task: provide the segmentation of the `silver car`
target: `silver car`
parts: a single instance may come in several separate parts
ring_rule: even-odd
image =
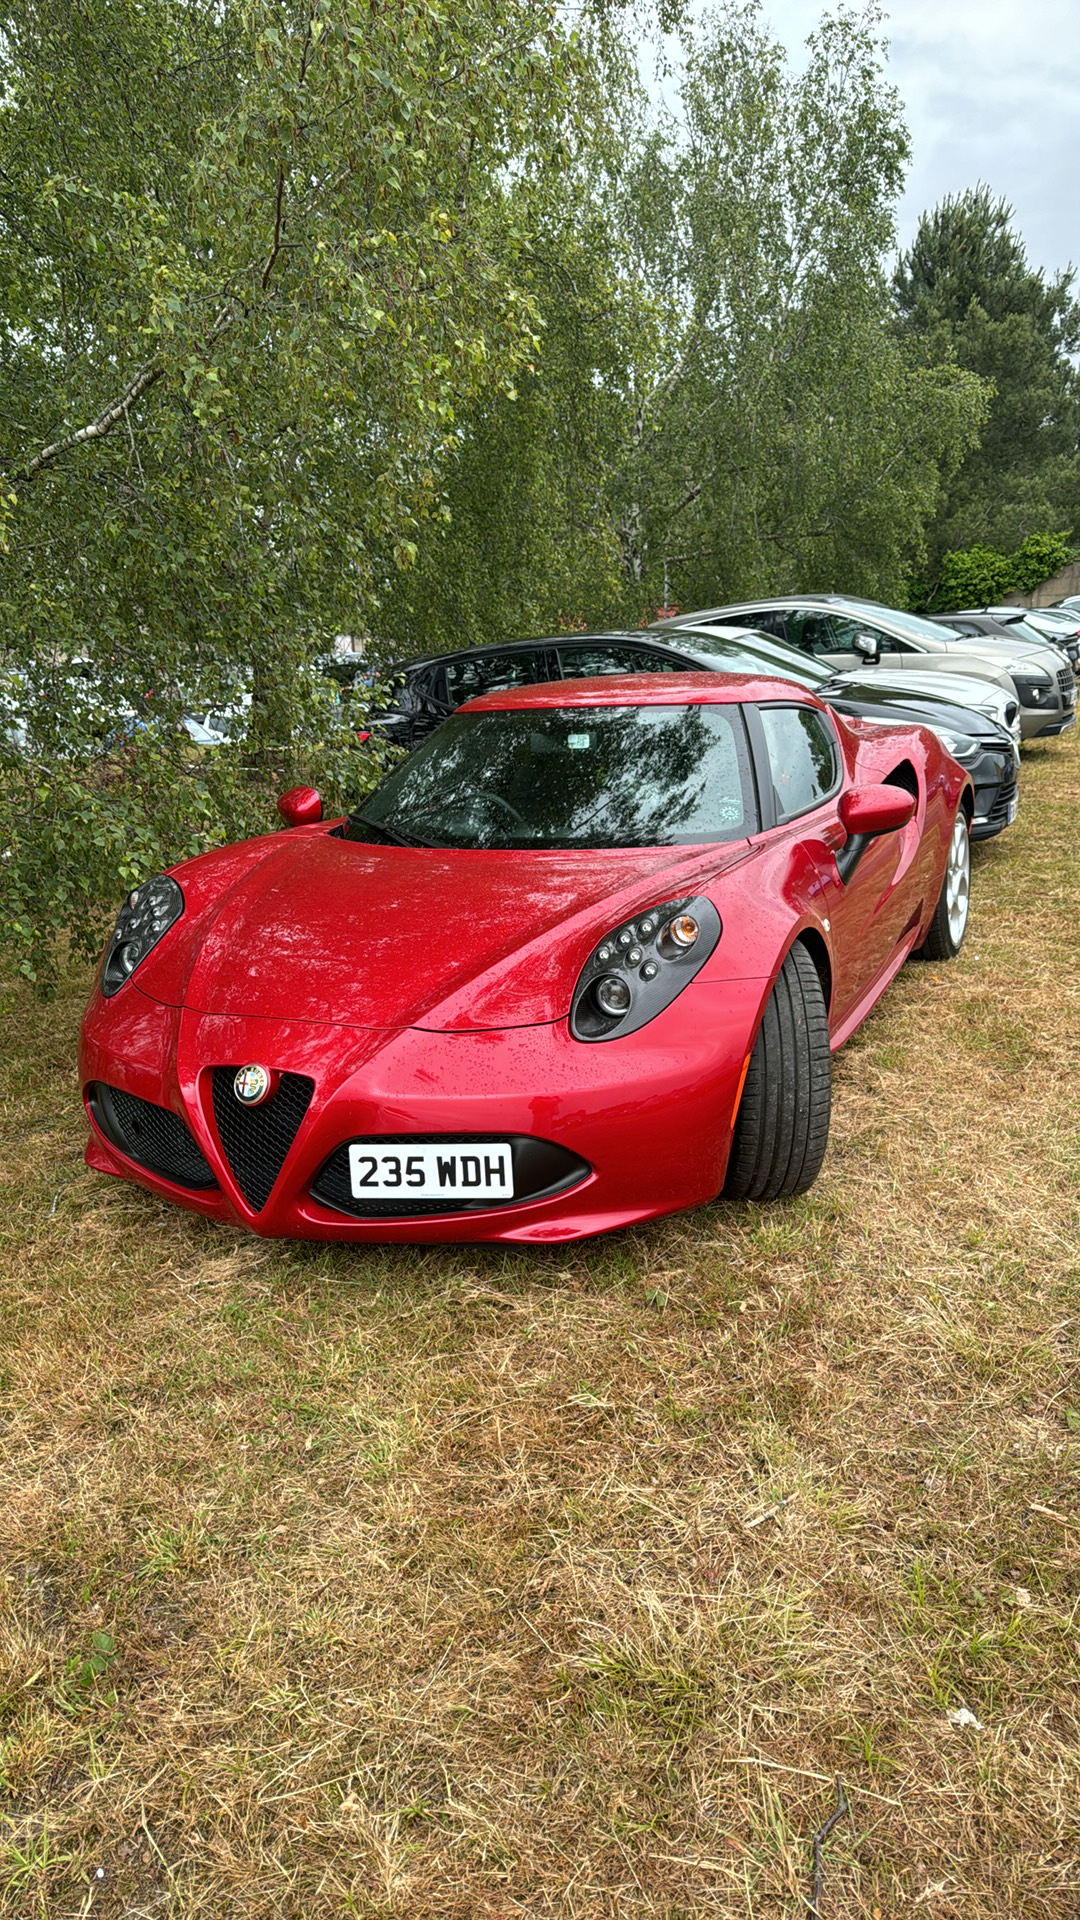
[[[1069,661],[1075,673],[1080,665],[1080,619],[1074,619],[1052,631],[1044,616],[1022,609],[995,608],[951,611],[945,614],[931,616],[936,623],[962,636],[1006,638],[1013,644],[1020,642],[1034,646],[1051,644]]]
[[[975,635],[962,636],[934,621],[862,599],[831,594],[789,595],[724,606],[656,623],[653,630],[670,637],[680,625],[727,624],[751,626],[797,646],[821,662],[837,668],[886,669],[891,674],[960,674],[994,682],[1018,698],[1021,735],[1026,740],[1059,734],[1075,723],[1076,681],[1071,667],[1051,644]]]
[[[1080,662],[1080,614],[1074,609],[1021,609],[1020,613],[1026,626],[1034,631],[1064,652],[1076,671]],[[1014,610],[1002,607],[991,607],[986,610],[997,619],[1007,618]]]

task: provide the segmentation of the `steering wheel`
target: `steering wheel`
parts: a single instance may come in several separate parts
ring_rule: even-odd
[[[518,810],[509,802],[501,796],[490,792],[472,783],[465,782],[459,790],[474,795],[484,804],[494,809],[500,810],[514,824],[526,830],[528,823]]]

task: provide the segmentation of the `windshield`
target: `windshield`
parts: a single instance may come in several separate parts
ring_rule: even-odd
[[[348,822],[343,837],[358,841],[390,839],[433,846],[482,849],[605,848],[689,844],[742,838],[757,830],[742,710],[734,704],[527,709],[455,714],[435,731],[361,803]]]
[[[1038,609],[1023,615],[1024,622],[1039,630],[1043,629],[1057,631],[1070,635],[1077,630],[1078,620],[1075,612],[1057,612],[1052,610]]]
[[[809,657],[779,641],[772,641],[768,635],[755,635],[753,639],[736,640],[714,631],[683,630],[679,641],[680,651],[707,659],[710,665],[722,659],[725,669],[733,673],[781,677],[807,688],[815,689],[827,683],[834,677],[835,669],[822,667]]]
[[[1049,636],[1045,630],[1041,630],[1032,622],[1025,618],[1008,622],[1009,637],[1021,636],[1033,646],[1042,649],[1046,648]],[[1055,635],[1050,642],[1051,646],[1068,639],[1068,634],[1063,629],[1059,635]]]
[[[940,641],[943,632],[951,632],[955,638],[955,630],[945,628],[939,621],[927,619],[915,614],[867,600],[853,598],[844,602],[848,606],[872,609],[887,616],[889,624],[899,630],[917,637],[931,638]],[[950,617],[943,614],[942,619],[946,620]]]

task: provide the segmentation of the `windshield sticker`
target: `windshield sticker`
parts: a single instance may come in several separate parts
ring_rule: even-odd
[[[572,733],[568,735],[567,743],[570,750],[587,750],[590,745],[590,735],[586,733]]]

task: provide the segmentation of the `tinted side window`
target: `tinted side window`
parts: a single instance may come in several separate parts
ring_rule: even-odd
[[[448,698],[455,707],[480,694],[532,683],[537,679],[537,656],[534,651],[523,649],[515,652],[497,653],[476,653],[457,657],[446,662],[445,671]]]
[[[647,650],[613,644],[583,644],[562,645],[558,649],[561,675],[566,678],[663,671],[679,671],[679,664]]]
[[[837,634],[835,620],[825,612],[794,609],[786,615],[787,628],[786,637],[790,643],[815,656],[839,650],[845,643]],[[846,642],[849,648],[851,643],[849,637]]]
[[[768,754],[777,814],[781,823],[818,806],[836,786],[839,768],[834,736],[823,716],[810,709],[798,707],[762,707],[760,713]]]
[[[790,618],[799,619],[798,614],[790,615],[781,610],[772,610],[761,609],[754,610],[745,617],[733,616],[728,624],[749,627],[783,641],[790,638],[787,623]],[[791,643],[798,644],[796,639]]]
[[[423,711],[430,705],[436,694],[437,669],[427,666],[391,678],[391,696],[393,704],[410,713]]]
[[[883,658],[887,655],[909,654],[916,651],[910,644],[865,619],[858,619],[845,616],[833,616],[833,625],[836,636],[832,644],[836,650],[854,651],[854,639],[857,633],[867,632],[875,636],[879,644],[879,654]]]

